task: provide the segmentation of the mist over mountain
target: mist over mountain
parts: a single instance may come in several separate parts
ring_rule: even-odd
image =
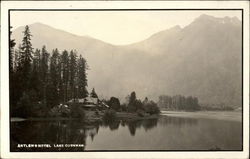
[[[32,37],[32,44],[34,48],[41,48],[45,44],[48,51],[57,48],[61,51],[74,49],[85,57],[90,68],[88,71],[88,78],[89,90],[94,87],[99,96],[107,98],[114,96],[124,99],[126,95],[130,94],[134,90],[138,97],[142,99],[146,96],[157,101],[159,95],[174,95],[179,94],[187,96],[191,95],[199,98],[200,103],[225,103],[231,106],[241,106],[241,87],[242,83],[241,70],[242,48],[241,21],[234,17],[217,18],[206,15],[201,15],[190,24],[183,28],[176,26],[172,28],[161,31],[140,42],[128,45],[118,46],[114,45],[86,36],[79,36],[39,23],[30,25]],[[24,27],[20,27],[13,31],[13,37],[18,44],[22,39]]]

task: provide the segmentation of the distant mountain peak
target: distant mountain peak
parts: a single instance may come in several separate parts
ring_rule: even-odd
[[[204,14],[203,14],[199,16],[198,19],[203,19],[216,18],[210,15]]]
[[[201,15],[192,22],[194,23],[201,22],[210,21],[215,22],[219,20],[220,19],[222,18],[218,18],[210,15],[204,14]]]
[[[52,26],[39,22],[35,22],[37,23],[33,23],[27,26],[36,27],[45,27],[52,28],[54,27],[50,27]]]
[[[224,23],[229,24],[237,25],[242,23],[241,22],[237,17],[233,16],[235,17],[232,17],[226,16],[222,18],[215,17],[210,15],[204,14],[201,15],[197,18],[195,19],[193,23],[197,23],[212,22],[221,23],[226,24]]]
[[[36,22],[32,24],[30,25],[46,25],[46,24],[40,22]],[[47,25],[47,26],[48,26],[49,25]]]

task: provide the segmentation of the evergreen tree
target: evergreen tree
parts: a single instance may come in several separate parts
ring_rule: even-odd
[[[17,71],[19,61],[21,50],[21,44],[19,44],[17,50],[16,48],[14,52],[13,65],[13,70],[15,74]]]
[[[48,80],[48,72],[49,66],[48,68],[49,57],[49,53],[47,51],[45,46],[42,47],[41,55],[40,72],[41,78],[41,82],[42,98],[44,106],[45,106],[44,109],[46,109],[47,105],[47,99],[48,93],[46,92],[48,92],[47,88]]]
[[[148,98],[146,96],[143,102],[144,105],[148,103]]]
[[[78,62],[78,70],[77,87],[78,87],[77,96],[79,96],[79,98],[83,98],[88,96],[88,92],[86,88],[87,86],[87,75],[86,70],[88,69],[86,60],[80,55]]]
[[[14,54],[14,46],[16,45],[15,40],[10,38],[9,41],[9,48],[10,46],[9,51],[9,63],[10,75],[14,74],[13,73],[13,69],[14,61],[13,62]],[[11,28],[13,27],[10,27],[10,34],[9,32],[10,36],[11,38],[12,33]]]
[[[68,51],[66,50],[65,49],[62,53],[61,59],[62,69],[62,79],[63,95],[63,102],[65,103],[68,99],[68,90],[69,74],[69,60]]]
[[[119,99],[115,97],[111,97],[109,101],[108,100],[108,105],[109,105],[111,109],[118,111],[122,108],[121,107]]]
[[[62,69],[63,71],[62,66],[63,68],[62,60],[62,56],[60,53],[58,57],[58,62],[56,70],[58,70],[58,75],[56,80],[58,83],[58,89],[59,99],[57,99],[61,102],[65,101],[64,100],[64,93],[63,89],[64,91],[63,84],[63,77],[62,79],[63,75],[63,73]]]
[[[15,85],[12,89],[14,93],[12,95],[11,100],[11,104],[15,105],[17,106],[15,111],[11,109],[11,111],[15,112],[14,115],[24,116],[23,117],[31,115],[31,109],[25,101],[27,101],[23,99],[30,99],[30,101],[26,100],[31,103],[36,98],[31,97],[32,93],[32,86],[30,85],[31,79],[32,62],[32,58],[33,50],[31,42],[31,34],[28,26],[26,26],[24,31],[23,33],[24,35],[20,49],[18,53],[17,52],[18,56],[17,66],[14,77]]]
[[[94,87],[91,92],[90,96],[94,98],[98,98],[98,95],[96,93]]]
[[[19,76],[20,73],[16,70],[18,69],[19,58],[21,51],[21,44],[19,44],[18,49],[15,49],[14,54],[13,63],[14,61],[13,73],[10,73],[10,107],[12,115],[16,114],[15,113],[16,105],[18,101],[22,94],[22,89],[21,78]]]
[[[14,100],[12,100],[16,98],[13,98],[14,96],[15,95],[14,92],[15,83],[14,78],[14,47],[16,43],[15,43],[14,39],[12,39],[10,38],[9,41],[9,77],[10,81],[8,82],[10,82],[9,86],[10,92],[10,107],[11,105],[10,109],[12,110],[14,102]],[[12,32],[11,29],[13,27],[10,27],[10,36],[11,37]]]
[[[21,80],[20,82],[21,82],[23,88],[21,89],[24,91],[29,89],[30,76],[31,70],[31,66],[33,50],[31,42],[31,34],[28,26],[26,26],[24,32],[24,36],[22,41],[21,50],[18,62],[18,73]]]
[[[88,68],[86,60],[81,55],[78,59],[76,51],[71,51],[69,55],[67,50],[63,51],[62,56],[57,49],[53,50],[51,57],[44,45],[41,50],[37,49],[33,52],[31,41],[31,34],[28,26],[26,26],[24,32],[22,43],[19,48],[13,51],[14,41],[10,39],[10,75],[14,75],[10,79],[10,103],[11,115],[14,116],[26,117],[37,116],[45,116],[51,109],[51,107],[55,106],[60,102],[66,102],[70,98],[74,98],[78,97],[82,98],[88,96],[87,85],[87,75],[86,71]],[[98,97],[93,88],[92,95],[94,97]]]
[[[50,93],[50,96],[48,96],[48,101],[50,106],[54,106],[58,104],[60,100],[59,98],[60,82],[61,78],[60,80],[61,71],[60,73],[60,67],[58,67],[60,64],[60,58],[59,60],[60,55],[58,49],[56,49],[52,51],[52,55],[50,59],[50,67],[49,76],[48,89]]]
[[[134,92],[132,92],[130,96],[129,103],[129,105],[133,105],[136,99],[136,93]]]
[[[130,96],[129,100],[128,109],[129,112],[135,112],[136,110],[136,93],[133,91]]]
[[[77,69],[76,71],[77,65],[77,57],[76,53],[71,50],[70,54],[69,71],[69,79],[70,83],[69,81],[70,89],[70,97],[71,99],[76,98],[76,77]]]
[[[36,49],[34,53],[33,61],[32,65],[31,80],[30,84],[38,96],[39,99],[41,99],[41,89],[40,91],[41,85],[41,77],[39,73],[40,73],[40,69],[41,57],[40,50],[38,49]]]

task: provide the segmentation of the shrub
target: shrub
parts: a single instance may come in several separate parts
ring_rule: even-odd
[[[57,117],[61,116],[66,117],[70,116],[70,108],[69,110],[68,106],[62,105],[63,104],[59,105],[58,105],[52,108],[49,113],[50,116],[55,116]]]
[[[118,111],[121,109],[120,103],[119,99],[115,97],[111,97],[108,103],[108,104],[110,107],[110,108],[115,110]]]
[[[95,115],[99,115],[99,111],[97,109],[95,112]]]
[[[145,104],[144,108],[145,106],[145,111],[151,115],[154,114],[159,114],[160,112],[160,110],[156,103],[152,101],[148,102],[147,104]]]
[[[19,102],[17,104],[18,110],[17,112],[18,116],[23,117],[29,117],[31,116],[31,112],[32,104],[30,96],[28,93],[24,92],[22,95],[22,97],[21,97]]]
[[[135,100],[134,106],[136,107],[136,110],[144,110],[144,107],[142,102],[140,101],[142,100]]]
[[[134,100],[134,102],[129,104],[128,107],[128,111],[131,112],[137,112],[137,110],[143,110],[144,109],[143,104],[141,101],[142,100],[136,100],[138,99]]]
[[[141,109],[139,110],[137,110],[137,115],[140,117],[144,117],[145,112]]]
[[[116,120],[117,116],[116,115],[116,111],[112,109],[108,109],[110,110],[106,110],[104,113],[103,120],[106,122],[112,122]]]
[[[122,104],[121,107],[121,111],[126,112],[128,111],[128,109],[126,105],[127,104]]]
[[[33,117],[42,115],[46,114],[45,109],[46,108],[45,106],[41,107],[40,106],[36,101],[37,101],[37,94],[32,90],[28,91],[24,91],[20,99],[17,104],[16,108],[12,111],[14,111],[14,116],[25,117]],[[41,109],[42,108],[44,109]]]
[[[70,116],[74,118],[79,118],[83,120],[83,118],[84,120],[86,116],[85,113],[84,109],[82,109],[79,105],[73,104],[71,107],[71,109]]]

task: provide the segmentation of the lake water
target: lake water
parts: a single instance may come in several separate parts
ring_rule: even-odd
[[[242,121],[223,120],[204,118],[180,117],[162,115],[157,119],[150,119],[138,121],[120,121],[112,123],[106,123],[91,125],[86,125],[78,121],[33,121],[11,122],[11,151],[88,151],[119,150],[242,150]],[[46,146],[47,143],[50,147],[39,148],[33,146]]]

